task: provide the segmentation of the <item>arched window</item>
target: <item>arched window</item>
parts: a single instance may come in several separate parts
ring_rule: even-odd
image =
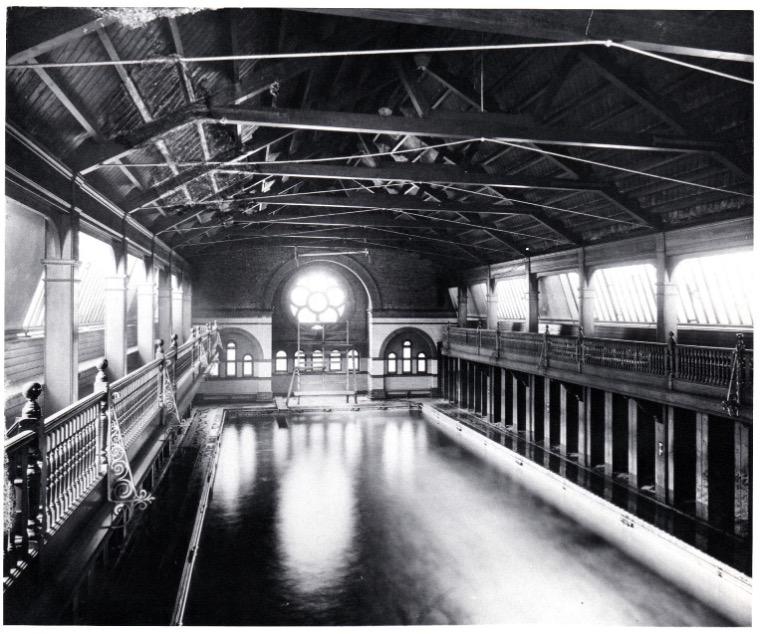
[[[287,356],[285,351],[281,350],[276,352],[275,368],[275,372],[287,372]]]
[[[348,366],[349,370],[354,370],[359,371],[359,355],[358,351],[352,349],[347,353],[348,361]]]
[[[426,354],[423,352],[419,352],[417,355],[417,363],[416,372],[420,374],[426,373],[427,369]]]
[[[341,360],[341,353],[337,350],[332,350],[330,354],[330,371],[341,371],[342,367]]]
[[[321,350],[315,350],[312,355],[312,370],[323,370],[324,364],[324,359],[323,354]]]
[[[387,361],[386,372],[389,374],[397,374],[397,356],[395,352],[390,352],[387,356]]]
[[[412,373],[412,343],[408,340],[404,340],[402,347],[402,373]]]
[[[236,344],[233,342],[228,342],[226,346],[226,376],[236,376]]]
[[[242,376],[247,377],[252,377],[254,372],[253,362],[253,358],[251,354],[244,354],[242,364],[243,368],[242,371]]]
[[[295,366],[298,368],[305,369],[305,353],[301,350],[297,350],[295,354]]]

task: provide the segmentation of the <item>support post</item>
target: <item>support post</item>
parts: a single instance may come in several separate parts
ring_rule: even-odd
[[[497,330],[498,324],[498,300],[496,292],[496,282],[495,278],[489,278],[487,285],[487,329],[492,330]]]
[[[519,382],[515,375],[510,374],[511,380],[512,395],[511,402],[511,425],[514,431],[518,432],[519,427],[518,422],[519,424],[519,390],[523,389],[523,385],[519,385]]]
[[[551,381],[548,377],[544,377],[544,406],[543,429],[543,445],[546,450],[550,450],[551,446],[550,437],[551,439],[551,397]]]
[[[735,454],[734,477],[734,533],[744,537],[749,536],[752,512],[751,477],[752,461],[751,427],[745,423],[738,421],[734,421],[734,450]]]
[[[172,298],[170,270],[166,268],[162,268],[159,273],[157,298],[158,304],[158,338],[169,341],[172,333]]]
[[[127,374],[127,245],[125,240],[113,245],[116,263],[115,270],[115,275],[107,277],[105,281],[104,341],[104,353],[109,365],[112,378],[117,379]]]
[[[666,408],[666,444],[665,448],[666,466],[666,497],[665,501],[671,506],[676,504],[675,485],[675,407],[668,405]]]
[[[458,327],[465,328],[468,322],[468,300],[467,293],[468,291],[466,286],[462,284],[458,286],[458,310],[457,317]]]
[[[177,276],[178,282],[178,286],[172,290],[172,307],[171,311],[172,315],[171,319],[172,327],[172,333],[183,337],[183,333],[187,331],[184,329],[183,308],[184,293],[181,281],[179,276]]]
[[[595,292],[591,287],[589,283],[588,269],[585,264],[585,249],[581,248],[579,254],[579,277],[580,285],[579,289],[580,295],[580,303],[579,326],[582,330],[583,337],[593,337],[595,333]]]
[[[534,431],[535,427],[538,422],[534,420],[535,404],[535,375],[531,374],[528,374],[528,383],[525,392],[526,392],[525,407],[525,439],[528,444],[528,448],[534,441]]]
[[[613,477],[613,449],[614,445],[613,440],[613,393],[604,390],[604,475],[608,478]]]
[[[638,489],[638,402],[631,397],[628,401],[628,478],[629,486],[635,489]]]
[[[44,378],[46,411],[51,413],[61,410],[77,400],[78,396],[78,294],[79,280],[77,276],[78,261],[74,259],[44,259],[45,334],[44,343]],[[75,230],[71,240],[77,239]]]
[[[578,455],[578,463],[585,467],[591,467],[591,461],[590,446],[592,434],[591,387],[583,387],[582,398],[578,403],[578,445],[577,449]]]
[[[656,296],[657,318],[656,341],[663,342],[667,341],[668,333],[677,332],[678,322],[678,306],[679,300],[676,286],[670,283],[666,250],[665,233],[656,235]]]
[[[560,402],[559,409],[559,432],[560,452],[562,456],[567,457],[568,453],[570,449],[567,444],[568,412],[568,393],[564,384],[562,382],[559,389],[559,398]]]
[[[508,413],[507,402],[508,383],[507,379],[508,371],[503,368],[499,368],[499,374],[500,408],[498,414],[499,415],[498,422],[505,426],[507,422]]]
[[[696,438],[695,447],[696,451],[695,470],[695,508],[697,517],[705,521],[709,520],[709,452],[708,448],[709,436],[709,418],[707,414],[698,412],[696,415]]]
[[[137,341],[140,358],[142,364],[148,364],[154,357],[154,342],[155,338],[154,327],[154,312],[155,290],[153,282],[147,281],[138,286],[136,294],[137,304]]]
[[[527,259],[526,266],[527,290],[527,314],[525,322],[525,332],[537,332],[539,320],[539,289],[538,278],[536,274],[531,272],[531,263]]]
[[[655,498],[660,502],[665,503],[667,498],[667,452],[666,425],[662,416],[653,416],[655,445],[654,466]],[[663,407],[663,414],[667,408]]]
[[[185,275],[182,287],[182,327],[181,332],[186,333],[190,333],[192,329],[192,286],[190,281]]]

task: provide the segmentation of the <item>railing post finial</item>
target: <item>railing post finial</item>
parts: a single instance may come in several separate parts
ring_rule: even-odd
[[[37,424],[42,418],[42,412],[39,404],[37,400],[43,391],[42,385],[37,382],[28,383],[24,390],[24,395],[27,400],[22,408],[19,423],[19,431],[28,430],[37,431]]]
[[[164,360],[164,340],[160,338],[155,341],[155,358],[159,358]]]
[[[108,367],[108,361],[105,357],[97,366],[98,370],[94,382],[94,392],[98,392],[104,389],[108,386],[109,380],[107,371]]]

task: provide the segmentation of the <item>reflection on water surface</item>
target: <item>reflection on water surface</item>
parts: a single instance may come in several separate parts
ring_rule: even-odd
[[[466,451],[416,415],[390,412],[338,413],[294,416],[285,430],[270,419],[231,423],[224,428],[219,466],[194,573],[185,624],[232,625],[345,625],[481,623],[538,623],[674,625],[726,624],[720,617],[545,504],[509,478]]]

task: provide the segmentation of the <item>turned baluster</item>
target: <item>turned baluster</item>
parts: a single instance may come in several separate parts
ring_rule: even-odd
[[[170,352],[171,356],[171,384],[174,391],[175,391],[177,383],[177,378],[176,373],[178,357],[178,338],[177,334],[173,334],[171,338],[171,348]]]
[[[36,435],[34,442],[29,447],[29,456],[27,471],[29,515],[27,519],[27,534],[29,539],[35,541],[40,545],[46,528],[44,503],[45,499],[45,468],[44,464],[45,446],[44,421],[41,408],[37,401],[42,392],[42,387],[39,383],[35,382],[28,385],[25,389],[24,394],[27,400],[22,409],[19,425],[19,431],[32,430]]]
[[[109,399],[109,378],[107,373],[108,363],[107,359],[103,359],[99,366],[94,385],[94,392],[103,392],[99,401],[99,411],[96,440],[97,444],[97,450],[96,452],[98,473],[102,475],[106,473],[108,469],[108,445],[109,423],[108,417]],[[64,483],[65,487],[69,483]]]
[[[156,339],[155,358],[160,361],[158,376],[158,395],[159,423],[161,427],[164,423],[164,408],[165,380],[165,375],[166,359],[164,351],[164,339]]]

